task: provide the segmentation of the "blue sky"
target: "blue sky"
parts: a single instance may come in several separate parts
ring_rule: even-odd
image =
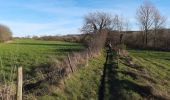
[[[121,15],[125,17],[130,21],[131,27],[132,30],[137,28],[136,26],[137,24],[135,20],[136,9],[145,1],[143,0],[0,0],[0,24],[3,24],[9,27],[12,31],[14,36],[26,36],[30,35],[31,36],[36,35],[40,36],[45,35],[53,35],[74,34],[78,34],[80,33],[80,29],[83,24],[83,16],[90,12],[97,11],[104,11],[113,14],[117,14]],[[162,14],[168,18],[170,18],[170,9],[169,4],[170,6],[170,0],[150,0],[160,11]],[[169,21],[168,19],[167,24]]]

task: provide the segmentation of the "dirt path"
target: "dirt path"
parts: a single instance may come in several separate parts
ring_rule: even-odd
[[[114,86],[111,86],[110,82],[114,82],[113,81],[111,77],[115,77],[114,76],[113,70],[114,72],[113,68],[114,70],[114,65],[115,65],[117,64],[113,63],[113,56],[117,56],[113,54],[116,54],[111,50],[107,50],[106,60],[104,65],[103,74],[101,77],[101,81],[99,89],[99,94],[98,92],[99,98],[98,96],[99,100],[105,100],[106,96],[107,96],[111,95],[109,94],[110,88],[109,91],[107,87],[109,83],[112,88]]]

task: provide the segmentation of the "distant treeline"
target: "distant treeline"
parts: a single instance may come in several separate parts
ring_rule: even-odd
[[[83,36],[84,35],[67,35],[63,36],[44,36],[40,37],[34,36],[33,39],[43,40],[52,41],[60,41],[73,42],[80,42]]]
[[[154,34],[154,33],[151,29],[148,33],[148,37],[147,40],[148,42],[146,46],[144,43],[144,32],[142,31],[124,31],[120,32],[116,31],[112,31],[108,34],[110,34],[108,38],[109,38],[110,41],[112,41],[112,44],[116,45],[120,43],[122,43],[131,48],[141,49],[145,49],[162,50],[168,50],[169,52],[170,48],[170,29],[160,29],[162,30],[158,30],[158,34]]]
[[[147,45],[144,44],[144,33],[141,31],[110,31],[108,34],[107,41],[109,41],[111,42],[113,46],[122,43],[129,47],[134,48],[143,49],[147,49],[164,50],[170,50],[170,29],[160,29],[157,34],[154,34],[154,33],[151,29],[148,33],[148,37],[147,41],[148,41]],[[75,42],[82,43],[87,46],[92,43],[90,43],[91,38],[95,38],[91,36],[93,35],[91,34],[82,34],[78,35],[74,35],[58,36],[49,36],[37,37],[33,37],[34,39],[43,40],[54,41],[58,41]],[[98,41],[100,41],[99,39]],[[96,47],[95,45],[94,47]]]
[[[131,31],[130,33],[130,31],[125,34],[123,39],[124,43],[130,47],[143,48],[148,49],[163,50],[170,50],[170,30],[168,29],[162,29],[157,31],[159,32],[156,34],[154,34],[154,32],[150,30],[148,34],[148,38],[147,40],[148,42],[146,46],[144,45],[143,44],[144,38],[143,34],[145,34],[141,31],[135,32]]]

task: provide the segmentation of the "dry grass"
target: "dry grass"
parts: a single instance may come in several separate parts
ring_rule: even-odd
[[[11,83],[10,85],[1,85],[0,88],[0,100],[15,100],[16,98],[16,92],[15,85],[14,87]]]

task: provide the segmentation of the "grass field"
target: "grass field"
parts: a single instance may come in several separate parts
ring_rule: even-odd
[[[68,52],[77,51],[84,49],[84,45],[83,47],[82,45],[77,43],[73,43],[57,41],[45,41],[29,39],[16,39],[9,43],[0,43],[0,65],[1,73],[5,72],[6,75],[8,75],[11,69],[16,66],[17,67],[21,66],[24,68],[24,72],[28,72],[29,71],[34,67],[44,64],[48,63],[51,59],[52,58],[56,58],[60,59],[64,57],[65,57]]]
[[[100,99],[101,96],[106,100],[134,100],[153,99],[164,100],[169,99],[170,91],[170,52],[157,51],[143,50],[138,50],[130,49],[128,50],[130,58],[126,57],[119,57],[119,64],[117,68],[117,59],[115,55],[109,57],[109,62],[104,66],[106,57],[103,53],[96,58],[89,60],[88,66],[81,68],[70,76],[63,80],[63,84],[59,88],[54,86],[49,87],[53,91],[50,95],[46,95],[42,96],[36,98],[40,100],[83,100],[93,100]],[[44,64],[48,63],[52,58],[56,58],[61,59],[65,57],[68,52],[75,51],[79,51],[85,48],[81,44],[56,41],[46,41],[27,39],[17,39],[10,43],[0,43],[0,54],[1,74],[4,70],[8,76],[12,67],[17,66],[23,66],[24,70],[28,72],[34,67]],[[81,67],[86,65],[80,65]]]
[[[107,84],[112,88],[108,90],[112,91],[110,94],[110,98],[115,99],[135,100],[150,99],[166,100],[170,99],[169,94],[170,96],[170,77],[169,79],[170,73],[170,52],[153,51],[143,50],[129,50],[129,54],[132,59],[131,64],[129,63],[128,65],[127,60],[127,58],[120,59],[120,64],[118,68],[113,71],[114,73],[115,74],[111,73],[109,74],[113,76],[111,77],[113,78],[109,77],[112,82]]]
[[[101,76],[103,71],[103,65],[105,61],[105,58],[102,53],[101,55],[100,55],[96,58],[89,60],[88,66],[84,67],[84,65],[82,65],[82,68],[76,72],[71,75],[71,77],[66,78],[64,83],[65,83],[64,87],[58,89],[54,88],[53,87],[54,93],[53,91],[52,95],[46,95],[42,97],[39,97],[38,100],[98,100],[98,93],[100,85]]]
[[[88,66],[79,70],[79,71],[75,73],[69,78],[65,80],[65,84],[63,88],[55,91],[51,96],[43,96],[38,99],[42,99],[47,100],[45,99],[54,100],[87,100],[85,99],[92,100],[98,100],[96,99],[103,100],[144,100],[142,99],[164,100],[169,99],[170,89],[170,77],[169,79],[170,73],[170,61],[169,63],[170,52],[153,51],[141,50],[129,50],[129,55],[132,59],[132,65],[130,65],[126,64],[125,58],[120,58],[119,61],[119,65],[120,66],[116,67],[117,60],[115,58],[116,55],[113,55],[113,62],[109,61],[107,65],[104,67],[105,60],[105,56],[104,55],[100,55],[100,56],[90,61]],[[101,91],[102,89],[102,95],[104,96],[101,96]],[[100,88],[103,86],[103,89]]]
[[[156,93],[157,91],[159,96],[159,94],[162,95],[166,95],[166,96],[170,95],[170,76],[169,78],[170,74],[170,52],[154,51],[138,50],[130,50],[130,53],[134,59],[135,63],[142,65],[146,71],[145,70],[145,75],[146,75],[152,80],[147,79],[147,80],[143,78],[144,80],[148,81],[149,84],[157,90]]]

